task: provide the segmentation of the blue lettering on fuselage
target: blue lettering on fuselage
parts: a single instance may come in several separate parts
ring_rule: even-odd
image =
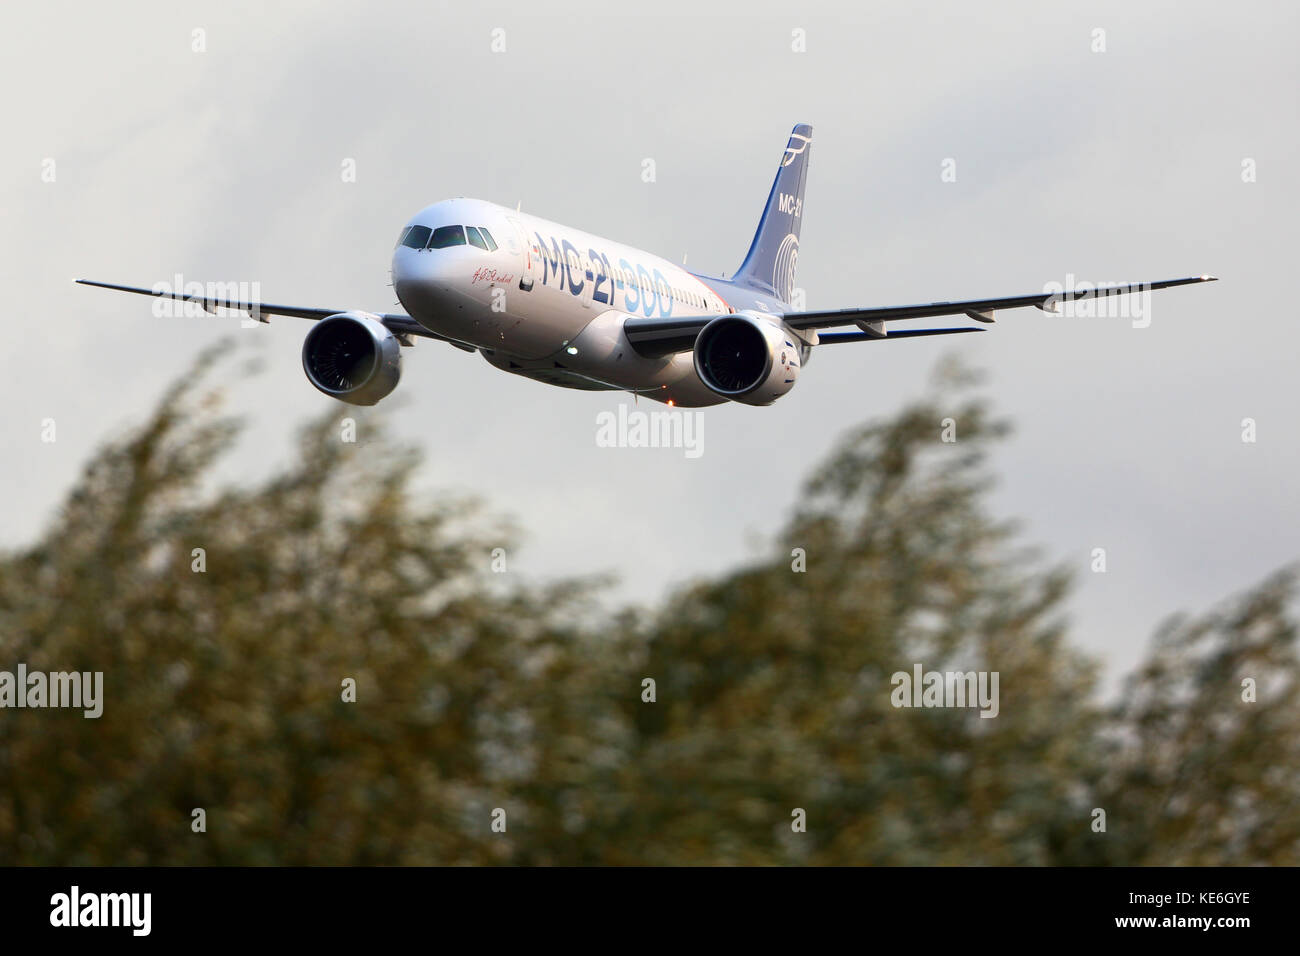
[[[576,297],[581,296],[587,283],[591,282],[591,297],[594,302],[614,306],[618,290],[623,292],[623,309],[629,313],[641,312],[646,316],[671,317],[675,303],[667,280],[659,269],[651,271],[641,264],[634,264],[625,259],[618,260],[618,270],[614,269],[608,256],[593,248],[587,250],[588,261],[584,262],[577,249],[570,241],[551,236],[548,241],[540,232],[536,232],[542,270],[541,285],[552,287]],[[624,276],[636,275],[638,281],[628,282]]]
[[[658,296],[660,316],[667,317],[672,315],[674,300],[671,294],[671,289],[666,279],[657,268],[653,273],[654,282]]]
[[[641,284],[642,298],[642,311],[648,317],[653,315],[659,298],[657,291],[653,288],[650,275],[643,265],[638,264],[636,268],[638,279],[644,278],[645,282]]]
[[[545,239],[537,232],[543,265],[543,274],[542,281],[543,285],[551,284],[551,276],[555,275],[558,279],[563,277],[563,271],[561,267],[562,255],[558,242],[552,237],[552,250],[548,251]]]
[[[580,296],[584,287],[584,280],[579,278],[575,284],[574,275],[581,275],[581,266],[576,247],[566,239],[562,241],[562,246],[568,278],[567,284],[571,295]]]
[[[624,288],[624,310],[630,313],[636,313],[640,307],[640,297],[636,283],[619,282]],[[619,266],[624,272],[629,273],[635,271],[631,263],[626,259],[620,259]]]
[[[606,292],[600,288],[610,278],[606,272],[606,261],[602,254],[593,249],[589,249],[588,253],[592,267],[587,274],[593,281],[593,290],[592,297],[594,301],[606,304],[612,304],[612,289]]]

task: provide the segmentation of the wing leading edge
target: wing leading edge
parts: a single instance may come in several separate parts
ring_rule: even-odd
[[[963,315],[983,323],[993,323],[995,311],[1033,306],[1047,312],[1057,312],[1059,303],[1143,292],[1218,280],[1215,276],[1203,275],[1185,278],[1006,297],[874,308],[782,313],[780,319],[795,330],[816,330],[860,323],[875,323],[942,316]],[[624,323],[625,334],[633,348],[644,355],[662,355],[690,349],[700,329],[717,316],[696,316],[688,318],[651,319],[632,318]],[[821,342],[871,341],[978,330],[970,328],[881,333],[865,332],[829,333],[818,336]]]
[[[964,327],[893,331],[883,335],[862,331],[829,332],[819,335],[819,345],[858,341],[881,341],[938,335],[985,332],[981,327]]]
[[[355,310],[302,307],[236,300],[223,297],[211,297],[122,285],[77,278],[77,283],[89,286],[199,304],[205,311],[215,314],[216,307],[245,312],[259,321],[268,323],[267,314],[317,320],[337,314]],[[405,314],[381,313],[369,313],[376,316],[393,333],[400,336],[416,336],[444,341],[468,351],[477,351],[473,347],[444,337],[428,330]]]
[[[1058,303],[1149,291],[1216,280],[1215,276],[1201,276],[1144,283],[1134,283],[1049,293],[1043,292],[1020,296],[878,308],[793,313],[783,316],[785,322],[795,329],[816,329],[863,322],[910,319],[962,314],[981,322],[992,322],[994,311],[1032,306],[1048,312],[1056,312]]]

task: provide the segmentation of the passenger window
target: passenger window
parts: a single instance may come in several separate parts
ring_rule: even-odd
[[[478,229],[474,227],[466,227],[466,231],[469,244],[486,251],[488,248]]]
[[[489,251],[496,251],[498,247],[488,230],[483,227],[479,227],[482,237],[486,241]]]
[[[428,248],[433,249],[447,248],[453,246],[465,245],[466,241],[463,227],[459,225],[439,227],[433,231],[428,243]]]
[[[401,244],[414,249],[423,249],[425,246],[431,234],[431,228],[424,226],[418,225],[412,227],[405,235]]]

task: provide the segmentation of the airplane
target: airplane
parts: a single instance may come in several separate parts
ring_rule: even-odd
[[[647,252],[483,200],[459,197],[422,208],[401,230],[390,265],[393,286],[404,313],[286,306],[156,286],[150,289],[78,279],[88,285],[197,303],[213,314],[217,308],[242,311],[262,322],[271,314],[318,320],[304,340],[302,360],[306,377],[320,392],[354,405],[372,405],[392,392],[400,380],[401,350],[422,336],[480,355],[496,368],[544,383],[573,389],[624,391],[679,407],[706,407],[730,401],[755,406],[769,405],[790,391],[818,345],[979,332],[979,326],[890,330],[886,322],[959,315],[987,325],[999,310],[1033,306],[1047,312],[1059,311],[1059,303],[1213,281],[1213,275],[965,301],[804,312],[792,306],[812,130],[802,123],[791,132],[748,253],[731,279],[696,274]]]

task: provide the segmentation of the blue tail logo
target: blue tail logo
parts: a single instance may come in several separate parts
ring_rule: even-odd
[[[805,186],[812,131],[809,125],[797,125],[792,132],[786,147],[756,233],[744,262],[735,275],[733,281],[767,293],[788,304],[793,296]]]

